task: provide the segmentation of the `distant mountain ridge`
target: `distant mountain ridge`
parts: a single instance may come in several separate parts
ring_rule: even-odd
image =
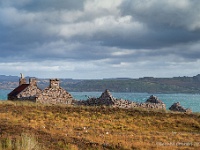
[[[109,89],[112,92],[125,92],[158,93],[196,93],[200,94],[200,74],[197,75],[192,77],[188,77],[184,76],[184,77],[163,78],[145,77],[136,79],[128,78],[122,78],[100,79],[83,80],[79,79],[60,79],[61,85],[64,88],[68,91],[75,92],[79,92],[83,91],[86,92],[93,91],[97,91],[101,92],[105,90],[105,89]],[[19,77],[15,76],[10,76],[0,75],[0,89],[12,89],[18,86]],[[49,79],[38,79],[38,86],[43,89],[44,88],[49,85]]]
[[[19,80],[19,77],[17,76],[12,76],[0,75],[0,82],[9,81],[14,81]]]

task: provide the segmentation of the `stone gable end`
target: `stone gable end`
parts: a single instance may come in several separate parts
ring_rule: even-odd
[[[60,87],[58,88],[54,88],[48,87],[50,88],[45,88],[43,91],[38,94],[36,98],[36,102],[42,103],[45,104],[71,104],[73,99],[73,98],[67,91]]]
[[[36,86],[30,85],[29,86],[18,94],[17,95],[17,99],[22,100],[35,100],[36,94],[42,91]]]

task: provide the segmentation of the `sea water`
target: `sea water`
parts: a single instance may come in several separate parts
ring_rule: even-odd
[[[151,95],[155,95],[156,96],[166,104],[166,108],[168,109],[172,104],[176,102],[180,102],[181,106],[185,107],[183,108],[188,108],[192,110],[194,112],[200,112],[200,94],[161,94],[137,93],[119,93],[111,92],[112,96],[119,99],[125,99],[140,103],[141,102],[145,102]],[[71,93],[74,97],[76,99],[86,100],[89,97],[100,97],[100,96],[102,92],[71,92]]]
[[[112,96],[118,99],[125,99],[130,100],[136,102],[145,102],[151,95],[155,95],[156,96],[166,104],[166,108],[168,109],[172,104],[176,102],[180,102],[181,105],[186,108],[190,108],[193,112],[200,112],[200,94],[158,94],[140,93],[121,93],[111,92]],[[75,99],[80,100],[85,100],[89,97],[100,97],[100,96],[102,92],[69,92]],[[6,100],[7,98],[7,94],[12,90],[0,90],[0,100]]]
[[[0,100],[7,100],[7,94],[11,91],[9,90],[4,90],[0,89]]]

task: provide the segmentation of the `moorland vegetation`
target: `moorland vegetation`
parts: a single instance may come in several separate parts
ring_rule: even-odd
[[[133,108],[134,109],[124,109],[101,106],[97,107],[79,106],[53,105],[44,105],[30,102],[0,101],[0,149],[22,149],[69,150],[87,150],[97,149],[101,150],[108,149],[119,149],[123,150],[136,149],[140,150],[147,149],[153,149],[157,150],[164,149],[200,149],[200,113],[181,113],[162,110],[149,110]]]

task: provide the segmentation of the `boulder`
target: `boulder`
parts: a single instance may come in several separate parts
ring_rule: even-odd
[[[193,112],[189,109],[187,109],[181,106],[180,103],[181,102],[177,102],[173,104],[173,105],[168,109],[172,111],[183,112],[189,112],[187,113]]]

